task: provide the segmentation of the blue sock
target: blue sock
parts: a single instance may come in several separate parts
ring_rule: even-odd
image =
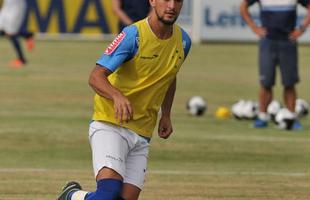
[[[85,200],[119,200],[121,195],[123,182],[121,180],[111,179],[103,179],[97,182],[97,189],[95,192],[91,192],[86,195]]]

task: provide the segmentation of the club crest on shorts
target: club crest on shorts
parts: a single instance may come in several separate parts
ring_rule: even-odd
[[[125,32],[121,32],[108,47],[105,51],[104,54],[109,55],[111,55],[117,48],[124,38],[125,38],[126,34]]]

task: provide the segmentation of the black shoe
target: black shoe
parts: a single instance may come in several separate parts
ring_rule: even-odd
[[[79,183],[72,181],[73,182],[69,182],[65,185],[67,186],[64,186],[61,193],[60,193],[58,198],[56,199],[59,200],[69,200],[67,199],[69,194],[72,192],[82,190],[82,188]]]

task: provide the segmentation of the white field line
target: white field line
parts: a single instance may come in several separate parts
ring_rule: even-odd
[[[222,172],[210,171],[203,171],[171,170],[149,170],[148,172],[149,174],[168,175],[202,176],[227,176],[231,175],[231,176],[235,175],[246,176],[276,176],[297,177],[303,177],[310,176],[310,173],[298,172],[244,172],[234,172],[226,171]],[[69,172],[76,173],[92,173],[92,171],[88,170],[81,170],[55,169],[33,168],[0,168],[0,173],[24,173],[28,172],[37,173],[66,172],[71,173]]]
[[[250,136],[252,135],[247,136],[229,135],[219,135],[213,134],[215,135],[208,135],[201,137],[205,139],[220,140],[239,141],[249,141],[268,142],[293,142],[310,143],[310,138],[302,138],[295,136],[297,137],[285,137],[267,136]],[[298,134],[297,132],[296,135]]]

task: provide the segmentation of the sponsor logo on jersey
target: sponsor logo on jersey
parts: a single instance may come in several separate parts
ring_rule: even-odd
[[[125,37],[126,35],[126,33],[125,32],[121,32],[108,47],[105,51],[105,53],[103,54],[110,55],[117,49],[117,48]]]

